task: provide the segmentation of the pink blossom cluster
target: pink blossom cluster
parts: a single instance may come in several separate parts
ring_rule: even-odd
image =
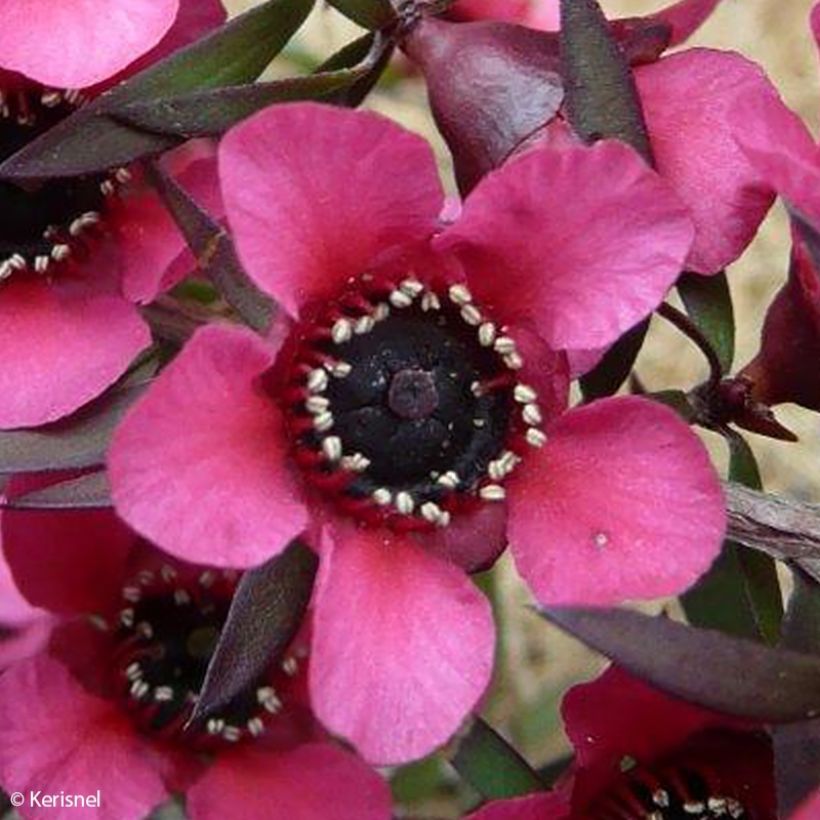
[[[581,402],[572,385],[661,306],[683,274],[715,279],[746,250],[778,195],[801,223],[820,226],[820,156],[815,140],[756,63],[735,52],[680,46],[719,3],[683,0],[644,21],[614,21],[613,33],[662,25],[668,39],[656,55],[634,60],[630,73],[648,137],[648,156],[606,135],[582,141],[563,102],[538,128],[476,175],[459,204],[448,199],[433,151],[424,138],[382,115],[324,101],[281,102],[262,108],[215,138],[189,140],[152,159],[67,178],[0,179],[0,434],[55,437],[140,378],[140,396],[116,423],[105,448],[106,504],[32,506],[26,499],[89,475],[90,462],[6,471],[0,441],[0,622],[0,788],[25,797],[18,810],[26,818],[138,819],[181,794],[192,820],[224,817],[385,820],[393,814],[385,772],[452,745],[491,691],[497,640],[492,605],[473,578],[508,553],[536,606],[601,608],[683,595],[709,573],[728,531],[724,490],[704,444],[678,412],[640,391]],[[550,789],[484,804],[468,816],[483,820],[777,817],[775,764],[766,722],[729,715],[666,694],[615,663],[594,681],[573,686],[563,698],[562,717],[574,758]],[[0,0],[0,162],[54,131],[108,93],[226,23],[220,0]],[[795,227],[792,272],[766,319],[760,353],[719,395],[742,388],[745,413],[790,400],[820,410],[820,279],[810,239]],[[200,721],[196,711],[218,642],[247,581],[298,548],[319,562],[306,610],[263,668]],[[173,310],[180,291],[205,269],[155,183],[160,173],[220,225],[255,293],[274,309],[266,329],[252,328],[216,294],[195,315],[196,328],[171,344],[157,329],[152,309]],[[431,76],[452,31],[502,52],[518,27],[557,32],[559,2],[459,0],[444,15],[409,21],[402,46],[427,80],[441,130],[465,113],[446,109],[458,74]],[[30,794],[90,794],[100,790],[101,807],[44,809]],[[820,818],[817,795],[791,816]],[[820,38],[820,6],[811,22]]]

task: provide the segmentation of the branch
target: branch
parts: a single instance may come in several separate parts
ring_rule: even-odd
[[[820,505],[797,501],[753,490],[733,482],[724,482],[728,517],[728,537],[743,545],[764,552],[777,559],[796,563],[820,583]]]

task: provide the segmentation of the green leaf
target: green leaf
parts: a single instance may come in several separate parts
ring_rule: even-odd
[[[531,768],[519,753],[490,726],[477,716],[466,736],[462,739],[451,763],[461,776],[486,799],[502,799],[544,790],[546,787],[535,770]]]
[[[0,505],[13,509],[40,510],[69,510],[109,508],[113,506],[107,476],[103,470],[56,483],[42,489],[12,498]]]
[[[364,28],[376,30],[387,26],[396,21],[396,16],[388,0],[328,0],[329,4],[335,8],[346,17]]]
[[[803,572],[796,570],[792,572],[794,585],[782,626],[781,645],[800,651],[820,655],[820,585],[806,576]]]
[[[687,626],[663,617],[652,617],[632,611],[617,609],[548,608],[540,612],[544,617],[641,679],[673,695],[725,714],[771,723],[806,720],[820,714],[820,657],[730,636],[721,632]]]
[[[209,277],[217,289],[236,310],[249,326],[260,332],[265,332],[270,326],[275,309],[272,300],[254,285],[243,270],[230,237],[222,227],[205,211],[168,175],[153,165],[148,171],[149,177],[186,238],[189,245],[196,256],[202,274]]]
[[[141,157],[162,152],[178,144],[179,138],[140,131],[118,122],[110,115],[133,103],[159,100],[193,91],[247,83],[257,78],[302,24],[313,6],[315,0],[269,0],[221,27],[204,38],[130,78],[59,124],[0,165],[0,178],[20,180],[88,174],[131,162]]]
[[[561,25],[560,38],[562,73],[566,83],[566,102],[568,119],[576,133],[587,143],[604,138],[620,139],[633,147],[651,164],[652,152],[639,98],[629,64],[596,0],[560,0]]]
[[[712,346],[719,358],[724,375],[730,372],[734,358],[735,332],[733,305],[725,271],[713,276],[702,276],[688,272],[678,280],[677,287],[688,314]]]
[[[694,422],[696,413],[690,402],[687,394],[684,391],[671,389],[648,393],[643,394],[645,398],[650,399],[666,406],[673,410],[685,421],[690,424]]]
[[[614,394],[629,376],[642,346],[649,327],[649,319],[626,333],[609,349],[596,367],[580,378],[579,382],[584,398],[587,402]]]
[[[421,801],[430,798],[440,791],[446,782],[445,764],[438,754],[433,754],[421,760],[399,767],[390,778],[390,785],[393,796],[394,802],[406,805]]]

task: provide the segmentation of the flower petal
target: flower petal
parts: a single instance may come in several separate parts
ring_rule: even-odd
[[[458,567],[424,552],[409,537],[355,527],[345,521],[332,522],[317,585],[310,679],[311,699],[318,717],[329,730],[350,740],[370,763],[395,764],[420,757],[446,742],[481,697],[489,682],[493,659],[493,625],[489,604]]]
[[[733,103],[743,94],[753,94],[757,105],[763,105],[777,94],[760,67],[738,54],[704,49],[689,49],[637,69],[635,75],[658,170],[670,183],[690,210],[696,229],[695,241],[687,262],[688,268],[703,274],[714,274],[737,259],[754,236],[773,201],[769,186],[739,148],[732,136],[734,128],[744,129],[747,122],[736,120],[732,113]]]
[[[509,539],[518,569],[541,603],[610,605],[629,599],[648,599],[681,592],[697,579],[717,556],[725,527],[725,513],[719,483],[702,444],[672,410],[637,396],[600,400],[564,415],[548,430],[549,439],[544,448],[528,455],[513,476],[508,494],[510,506]]]
[[[547,343],[556,349],[601,347],[608,344],[651,312],[660,302],[681,271],[692,237],[692,226],[684,208],[663,181],[628,147],[616,141],[603,141],[590,148],[578,145],[537,147],[486,176],[465,202],[462,218],[435,243],[439,250],[454,252],[464,264],[470,286],[476,296],[506,322],[533,326]]]
[[[44,794],[73,794],[94,795],[99,789],[102,807],[97,810],[55,812],[54,808],[24,810],[24,816],[32,820],[45,820],[56,817],[93,817],[99,820],[140,820],[169,796],[159,774],[161,762],[159,753],[132,726],[127,717],[110,702],[87,693],[62,664],[43,653],[8,669],[0,679],[0,780],[6,792],[40,791]]]
[[[272,352],[263,341],[248,331],[213,325],[200,329],[127,416],[115,435],[108,459],[114,502],[124,519],[158,546],[185,560],[224,566],[245,567],[258,564],[280,552],[307,524],[307,513],[289,473],[286,440],[280,409],[255,386],[255,379],[272,365]]]
[[[118,296],[98,290],[92,285],[56,281],[52,284],[38,279],[17,279],[0,284],[0,348],[4,353],[0,369],[0,428],[35,426],[61,418],[96,397],[121,376],[139,352],[151,343],[150,331],[133,305]],[[94,270],[88,268],[85,272],[93,280]]]
[[[363,272],[380,254],[430,235],[444,200],[432,152],[423,140],[378,115],[306,103],[272,106],[231,130],[221,143],[219,160],[224,202],[241,259],[249,275],[294,317],[308,301],[331,295],[349,277]]]
[[[481,504],[474,510],[457,514],[448,526],[423,535],[423,546],[431,553],[452,562],[467,572],[472,573],[489,569],[500,556],[507,545],[507,512],[505,504]]]
[[[570,816],[568,803],[562,795],[556,792],[545,792],[512,799],[495,801],[488,804],[477,811],[467,816],[467,820],[568,820]]]
[[[138,537],[110,510],[80,511],[38,511],[5,509],[0,512],[0,533],[6,558],[18,588],[32,604],[54,612],[75,614],[106,613],[117,608],[125,578],[127,562]],[[6,494],[11,497],[45,487],[67,476],[63,473],[36,476],[14,477]]]
[[[69,4],[63,0],[0,0],[0,52],[3,68],[19,72],[43,84],[61,89],[79,89],[101,82],[117,72],[158,44],[171,27],[179,9],[179,0],[120,0],[114,5],[108,0],[73,0]]]
[[[388,820],[392,813],[388,786],[377,773],[352,754],[328,743],[312,743],[279,753],[250,748],[223,753],[201,779],[187,793],[187,808],[191,820],[219,820],[235,815],[239,806],[243,820],[269,820],[273,805],[277,816],[294,820]]]

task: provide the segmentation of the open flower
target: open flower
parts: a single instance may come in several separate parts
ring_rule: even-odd
[[[30,600],[55,614],[48,647],[35,656],[12,664],[0,678],[0,782],[7,791],[88,794],[101,790],[102,807],[82,815],[103,820],[139,820],[177,791],[186,794],[187,816],[199,820],[236,816],[256,820],[277,816],[314,820],[389,820],[389,790],[379,775],[328,739],[310,714],[306,693],[306,658],[299,637],[259,678],[202,725],[186,726],[240,573],[169,562],[124,526],[112,512],[2,512],[0,516],[6,552],[17,582]],[[22,810],[25,818],[47,818],[54,810]],[[32,486],[31,479],[15,479],[17,492]]]
[[[770,740],[763,730],[667,696],[613,666],[593,682],[573,687],[564,698],[562,709],[566,730],[575,750],[574,764],[552,792],[491,803],[469,816],[471,820],[600,820],[616,817],[625,820],[674,818],[776,820],[773,758]]]
[[[150,343],[150,334],[134,303],[148,300],[191,267],[182,237],[163,212],[158,198],[143,184],[134,169],[122,168],[88,177],[48,180],[23,186],[0,180],[0,342],[4,354],[0,369],[0,428],[39,425],[62,417],[99,394],[125,371],[137,353]],[[0,33],[0,160],[4,160],[74,112],[86,100],[123,76],[123,70],[135,70],[199,36],[222,21],[226,15],[218,0],[130,0],[113,10],[108,2],[41,2],[0,4],[3,22]],[[172,170],[204,194],[209,182],[195,162],[198,157],[187,150],[170,162]]]
[[[380,764],[420,756],[450,737],[488,685],[494,640],[489,606],[463,573],[489,565],[509,540],[519,567],[541,601],[605,603],[674,593],[694,581],[716,555],[723,528],[722,497],[703,447],[672,411],[640,398],[609,399],[566,413],[567,368],[561,349],[607,344],[655,307],[679,272],[693,233],[684,211],[662,181],[628,147],[612,142],[533,151],[487,177],[468,199],[457,221],[443,229],[437,219],[444,199],[432,154],[424,141],[377,116],[304,103],[269,108],[231,131],[220,146],[220,169],[226,210],[245,269],[283,308],[273,341],[218,324],[200,330],[128,415],[113,439],[109,464],[115,502],[126,520],[161,547],[188,560],[243,567],[261,563],[304,532],[320,554],[311,676],[312,701],[322,722]]]

